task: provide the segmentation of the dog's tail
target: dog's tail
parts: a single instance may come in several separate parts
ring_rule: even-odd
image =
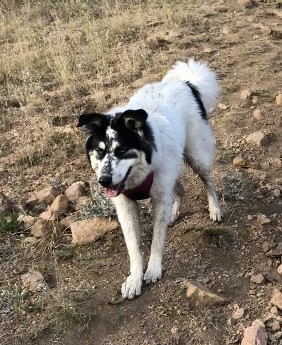
[[[167,73],[163,79],[166,82],[180,80],[188,82],[194,86],[199,91],[202,102],[207,113],[209,115],[216,105],[219,96],[220,90],[219,84],[216,76],[214,72],[209,69],[205,63],[195,61],[194,59],[190,58],[187,63],[178,61],[173,66]]]

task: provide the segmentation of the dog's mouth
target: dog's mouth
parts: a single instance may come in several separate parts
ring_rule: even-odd
[[[116,197],[121,194],[124,190],[125,184],[130,173],[131,169],[131,167],[130,167],[127,172],[123,179],[119,184],[113,185],[104,189],[106,196],[111,197]]]

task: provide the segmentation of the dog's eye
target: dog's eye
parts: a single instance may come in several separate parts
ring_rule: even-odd
[[[102,154],[104,150],[98,147],[98,148],[95,149],[98,154]]]
[[[116,151],[118,154],[123,154],[127,151],[127,147],[123,146],[121,146],[117,148]]]

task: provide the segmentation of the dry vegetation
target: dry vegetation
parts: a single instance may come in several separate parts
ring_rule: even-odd
[[[281,0],[253,1],[254,7],[242,8],[234,1],[134,0],[78,0],[60,1],[26,0],[0,0],[0,206],[3,192],[19,210],[25,212],[24,203],[28,193],[50,184],[60,185],[80,179],[90,180],[91,173],[84,156],[83,137],[76,127],[77,115],[84,109],[101,111],[126,100],[139,87],[150,81],[159,80],[173,62],[190,56],[207,61],[219,76],[223,87],[222,102],[225,108],[217,109],[212,122],[216,131],[218,153],[216,159],[215,179],[221,191],[221,200],[226,210],[226,217],[223,226],[212,226],[206,217],[206,199],[200,184],[190,173],[184,176],[187,197],[178,225],[169,233],[165,261],[167,270],[161,283],[145,291],[141,298],[129,303],[120,303],[119,289],[127,269],[127,256],[120,232],[110,234],[99,242],[85,247],[71,247],[69,233],[64,234],[63,239],[50,238],[34,247],[23,246],[24,234],[13,235],[18,226],[15,215],[0,214],[0,299],[1,325],[0,344],[24,344],[119,344],[181,344],[214,345],[223,345],[223,339],[228,339],[229,344],[238,344],[243,330],[226,326],[234,304],[243,304],[247,311],[244,326],[260,314],[278,278],[269,281],[255,302],[249,294],[248,272],[257,270],[257,263],[262,267],[266,260],[261,248],[264,242],[275,244],[281,240],[281,199],[273,198],[269,187],[281,173],[281,122],[274,98],[281,87],[281,11]],[[221,290],[231,301],[231,306],[224,309],[193,308],[186,300],[180,282],[190,276],[208,282],[214,290]],[[31,266],[43,273],[51,289],[46,294],[24,295],[19,276]],[[255,129],[272,133],[270,147],[248,148],[243,138]],[[237,154],[242,154],[254,169],[259,169],[256,177],[245,170],[235,171],[231,161]],[[271,218],[271,224],[263,228],[255,225],[256,213],[264,213]],[[246,88],[252,91],[254,97],[244,102],[240,98],[240,91]],[[145,231],[142,237],[145,254],[150,242],[150,231]],[[263,115],[262,120],[254,120],[252,114],[254,107],[259,107]],[[144,229],[151,228],[148,212],[143,208]],[[257,178],[260,172],[269,174],[265,181]],[[170,331],[174,325],[179,331],[179,339]],[[85,208],[88,217],[94,210]],[[274,262],[268,272],[276,269]],[[259,191],[264,197],[255,198]]]

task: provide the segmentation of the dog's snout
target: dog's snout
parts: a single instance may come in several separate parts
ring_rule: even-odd
[[[99,183],[104,187],[109,187],[112,183],[112,177],[109,175],[104,174],[100,176],[98,180]]]

